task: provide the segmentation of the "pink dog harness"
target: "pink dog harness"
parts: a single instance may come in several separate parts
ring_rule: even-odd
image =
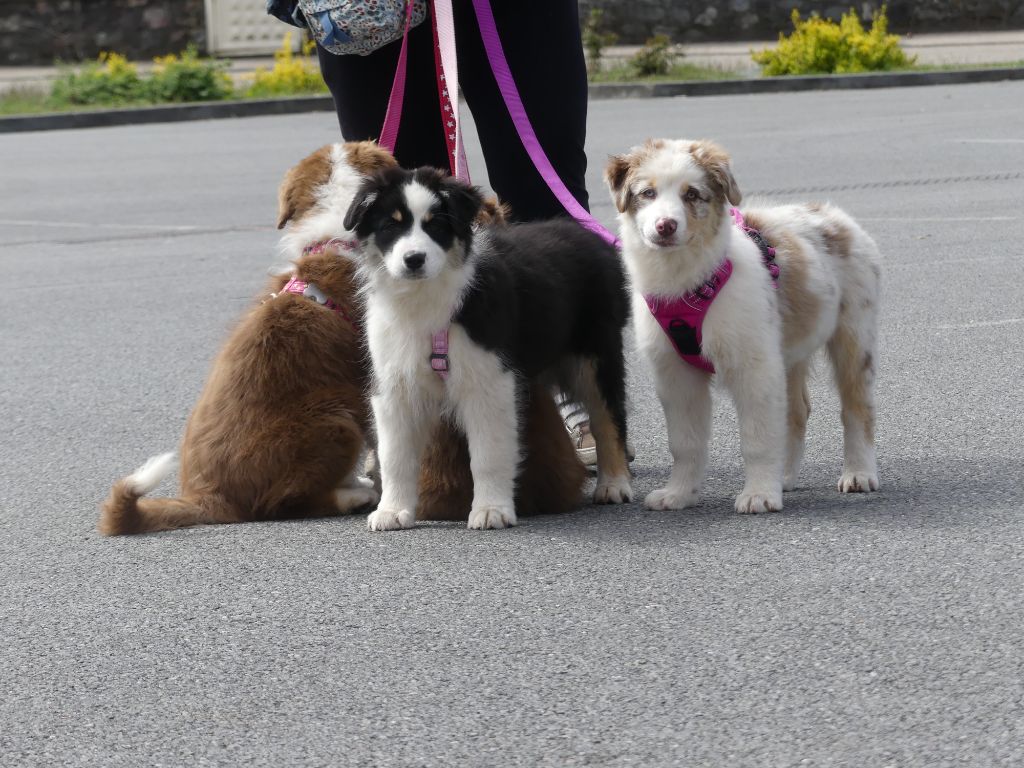
[[[354,329],[358,330],[358,325],[347,312],[344,307],[336,302],[325,294],[313,283],[301,280],[293,276],[281,289],[280,293],[288,293],[302,296],[312,300],[338,314],[350,324]],[[353,251],[359,246],[356,241],[333,238],[309,245],[303,249],[303,256],[320,254],[331,249]],[[270,294],[272,298],[281,294]]]
[[[715,373],[714,365],[702,354],[702,327],[704,319],[711,305],[731,276],[733,269],[732,262],[726,257],[704,283],[693,291],[672,299],[662,299],[649,295],[643,296],[650,311],[670,340],[681,358],[691,365],[709,373]],[[733,207],[730,212],[736,225],[757,244],[762,254],[762,260],[772,279],[773,286],[777,287],[780,271],[775,259],[775,249],[769,245],[758,230],[746,226],[741,212]]]
[[[314,284],[292,277],[282,289],[280,293],[289,293],[299,295],[315,301],[319,304],[335,312],[348,322],[354,328],[358,328],[357,324],[346,311],[345,308],[327,296]]]
[[[449,359],[448,355],[449,347],[449,330],[447,326],[432,335],[431,340],[432,351],[429,360],[431,369],[443,380],[447,380],[449,373]]]

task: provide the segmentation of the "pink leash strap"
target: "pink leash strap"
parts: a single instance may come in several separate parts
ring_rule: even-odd
[[[536,168],[552,192],[566,211],[582,225],[599,235],[612,245],[619,246],[619,240],[598,222],[570,193],[553,167],[538,140],[527,115],[504,54],[489,0],[472,0],[487,56],[502,96],[523,145]]]
[[[378,144],[393,154],[395,149],[401,119],[406,79],[407,65],[408,41],[413,9],[413,0],[407,0],[404,32],[398,62],[384,122]]]

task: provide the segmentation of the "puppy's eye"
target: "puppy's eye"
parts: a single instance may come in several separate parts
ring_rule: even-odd
[[[693,202],[701,199],[699,192],[694,188],[690,187],[684,195],[684,199],[687,201]]]
[[[649,187],[642,189],[639,193],[640,197],[648,200],[656,198],[658,192],[653,188]]]

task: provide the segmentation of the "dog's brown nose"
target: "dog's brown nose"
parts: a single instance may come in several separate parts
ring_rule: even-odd
[[[404,260],[407,269],[412,272],[417,271],[423,267],[426,259],[426,254],[421,252],[413,252],[405,255]]]
[[[668,217],[658,219],[655,224],[656,231],[661,236],[669,236],[674,234],[677,229],[677,220]]]

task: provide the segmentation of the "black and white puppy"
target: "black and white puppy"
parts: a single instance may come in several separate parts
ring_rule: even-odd
[[[473,223],[483,201],[479,191],[432,168],[411,171],[395,169],[374,176],[358,191],[344,222],[363,242],[363,268],[366,280],[366,325],[376,387],[372,402],[378,430],[383,496],[367,524],[372,531],[414,527],[419,468],[425,445],[438,419],[449,418],[467,435],[474,492],[468,526],[474,530],[515,525],[514,486],[521,454],[519,419],[527,378],[548,377],[578,398],[589,410],[598,458],[597,503],[622,503],[632,499],[625,449],[626,433],[623,334],[630,309],[623,268],[615,250],[598,236],[567,220],[475,229]],[[444,379],[432,366],[439,363],[449,369]],[[447,345],[447,361],[438,360]]]

